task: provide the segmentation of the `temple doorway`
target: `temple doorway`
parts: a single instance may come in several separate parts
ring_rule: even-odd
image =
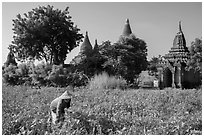
[[[175,85],[178,89],[179,87],[179,79],[182,79],[180,78],[179,77],[179,72],[178,67],[175,67]]]
[[[166,69],[165,67],[164,74],[164,87],[172,87],[172,73],[168,67]]]

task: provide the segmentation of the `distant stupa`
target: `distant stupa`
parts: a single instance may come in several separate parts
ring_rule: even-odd
[[[132,34],[131,28],[129,23],[129,19],[126,19],[126,21],[123,31],[122,35],[125,36],[130,36],[128,35]]]
[[[88,36],[88,32],[86,30],[86,34],[83,42],[80,48],[80,52],[79,53],[81,54],[90,55],[93,49]]]

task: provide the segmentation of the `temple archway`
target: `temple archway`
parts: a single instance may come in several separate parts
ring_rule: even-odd
[[[178,67],[175,67],[175,84],[178,89],[179,85],[179,79],[181,79],[179,75],[179,72]]]
[[[163,78],[164,82],[164,87],[172,87],[172,73],[168,67],[167,66],[164,70],[164,80]]]

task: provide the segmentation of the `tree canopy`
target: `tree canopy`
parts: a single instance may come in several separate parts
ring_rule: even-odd
[[[202,70],[202,40],[198,38],[196,38],[195,41],[192,42],[190,48],[189,47],[190,55],[190,59],[187,64],[187,68],[188,70],[193,69],[196,71],[199,71],[201,74]]]
[[[105,69],[109,72],[115,74],[113,75],[118,75],[124,77],[129,83],[133,83],[135,81],[134,80],[141,71],[146,69],[147,67],[148,62],[147,61],[147,52],[146,43],[142,40],[138,38],[136,38],[134,34],[129,35],[131,36],[122,36],[118,39],[120,40],[114,44],[110,46],[108,46],[106,45],[111,43],[105,43],[105,49],[103,53],[104,58],[106,58],[106,60],[104,64],[103,65]]]
[[[53,6],[48,5],[47,7],[41,6],[37,8],[33,9],[27,13],[24,13],[24,18],[18,13],[17,18],[13,20],[13,28],[14,34],[12,44],[8,47],[15,53],[17,60],[24,61],[30,59],[36,59],[40,60],[44,59],[47,63],[54,64],[63,64],[67,54],[74,48],[77,46],[83,37],[83,35],[79,33],[79,30],[75,24],[71,21],[71,17],[68,12],[69,7],[62,11],[58,9],[54,9]]]

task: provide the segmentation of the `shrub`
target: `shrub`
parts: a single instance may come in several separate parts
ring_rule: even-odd
[[[48,79],[49,74],[50,74],[52,69],[52,65],[48,64],[45,64],[44,62],[42,63],[41,63],[35,66],[33,65],[30,67],[32,72],[30,75],[30,76],[32,79],[32,85],[43,85],[45,86],[49,84],[50,83]]]
[[[8,67],[5,67],[2,73],[4,73],[2,75],[3,79],[3,83],[4,82],[11,85],[17,85],[18,84],[19,76],[16,74],[17,66],[13,65],[9,65]]]
[[[84,74],[80,72],[74,72],[72,73],[68,71],[68,68],[63,68],[63,66],[59,65],[53,65],[52,70],[49,75],[48,78],[49,82],[50,80],[51,85],[55,86],[59,86],[63,87],[70,86],[70,85],[74,87],[86,86],[84,85],[86,85],[88,81],[88,77]]]
[[[71,83],[69,84],[72,85],[74,87],[78,87],[87,85],[87,84],[89,80],[88,76],[86,75],[82,72],[73,72],[75,73],[70,73],[68,79],[70,80],[67,80]]]
[[[28,83],[30,83],[31,79],[28,74],[29,70],[29,66],[28,68],[27,64],[20,64],[19,66],[11,65],[10,65],[7,67],[5,67],[2,73],[3,73],[3,82],[4,82],[11,85],[16,85],[23,84],[25,83],[29,85]]]
[[[33,63],[26,63],[18,65],[19,66],[9,65],[8,67],[4,66],[2,68],[3,82],[10,85],[23,85],[42,86],[57,86],[64,87],[69,86],[71,85],[75,87],[84,86],[87,84],[89,78],[84,74],[81,72],[71,72],[70,68],[65,68],[64,69],[62,65],[54,65],[46,64],[43,62],[35,66]]]
[[[17,76],[18,75],[23,77],[27,77],[29,72],[29,66],[27,64],[23,63],[24,64],[20,64],[18,65],[18,69],[16,69]]]
[[[20,64],[19,63],[17,70],[16,68],[16,73],[19,77],[18,82],[18,84],[31,85],[32,79],[29,75],[30,71],[30,66],[28,64],[24,63]]]
[[[123,89],[127,87],[127,84],[125,80],[121,78],[117,78],[113,76],[109,76],[106,72],[101,73],[103,74],[96,75],[91,79],[89,83],[89,87],[92,89],[117,89],[115,88]]]
[[[57,85],[62,86],[66,86],[66,83],[67,79],[66,81],[67,77],[64,75],[63,71],[63,67],[60,65],[53,65],[52,67],[52,71],[50,73],[48,77],[48,79],[51,83],[52,85],[57,86]]]

